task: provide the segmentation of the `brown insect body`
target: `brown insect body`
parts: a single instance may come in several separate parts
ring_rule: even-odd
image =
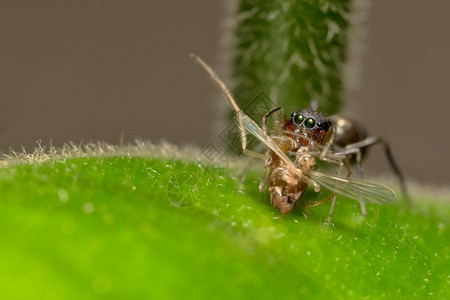
[[[272,138],[274,142],[283,153],[290,154],[295,153],[295,165],[297,168],[297,172],[293,172],[289,167],[276,153],[272,152],[268,161],[269,174],[268,179],[271,203],[280,213],[284,215],[292,211],[307,188],[308,184],[304,177],[298,174],[308,175],[311,169],[315,164],[315,159],[308,152],[316,149],[318,145],[322,145],[326,142],[331,124],[329,120],[323,115],[315,111],[307,109],[293,113],[290,119],[281,126],[283,131],[284,135]],[[308,119],[308,128],[305,123]]]
[[[301,177],[290,170],[288,165],[276,154],[272,152],[268,161],[269,175],[269,181],[268,179],[271,203],[280,213],[284,215],[289,213],[296,205],[299,199],[303,194],[307,188],[308,184],[302,181]],[[287,138],[283,138],[279,139],[274,139],[274,141],[284,153],[288,153],[298,148],[294,140]]]

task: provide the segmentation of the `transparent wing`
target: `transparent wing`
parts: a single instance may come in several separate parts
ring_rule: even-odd
[[[246,115],[242,115],[242,122],[245,128],[253,135],[257,138],[268,147],[275,153],[288,165],[291,170],[301,177],[305,176],[297,169],[293,163],[283,151],[270,139],[265,138],[263,134],[262,130],[251,118]]]
[[[395,195],[393,191],[385,186],[372,182],[360,180],[325,174],[317,171],[312,171],[309,177],[320,185],[336,193],[350,198],[356,200],[371,203],[385,204],[395,200]]]

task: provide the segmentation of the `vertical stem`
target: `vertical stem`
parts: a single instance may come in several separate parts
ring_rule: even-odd
[[[291,112],[309,106],[311,100],[317,100],[321,111],[328,114],[336,113],[341,103],[342,80],[341,75],[345,54],[347,39],[345,32],[348,26],[348,18],[351,0],[240,0],[237,9],[234,45],[232,78],[234,79],[233,92],[238,102],[241,107],[253,100],[262,92],[266,93],[271,99]]]

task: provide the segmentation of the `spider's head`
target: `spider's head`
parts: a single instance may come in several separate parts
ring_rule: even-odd
[[[313,147],[314,142],[323,146],[328,139],[331,133],[332,128],[332,124],[328,118],[324,115],[314,110],[310,109],[304,109],[292,113],[291,117],[283,126],[284,131],[293,133],[292,137],[296,139],[296,140],[300,145],[305,146]],[[309,139],[302,139],[301,136],[305,136]]]

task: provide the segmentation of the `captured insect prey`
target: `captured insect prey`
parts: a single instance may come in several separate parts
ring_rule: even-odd
[[[366,215],[365,203],[372,203],[385,204],[395,200],[395,195],[392,190],[382,185],[362,180],[363,171],[361,161],[366,148],[379,142],[383,145],[388,159],[395,173],[399,179],[401,187],[406,196],[403,176],[394,160],[388,144],[382,139],[377,137],[368,137],[361,125],[346,118],[337,116],[329,118],[317,111],[315,107],[296,111],[286,120],[283,108],[277,107],[270,110],[263,116],[260,126],[239,108],[230,91],[214,71],[200,58],[194,54],[190,55],[206,70],[214,81],[218,84],[229,103],[235,111],[241,139],[242,152],[249,156],[265,160],[264,175],[258,188],[262,193],[268,186],[271,204],[283,215],[289,214],[300,201],[305,209],[329,202],[331,205],[327,221],[330,222],[334,209],[337,195],[342,195],[360,202],[362,215]],[[322,200],[306,203],[302,197],[310,184],[317,193],[323,187],[333,192],[332,196]],[[247,133],[251,134],[268,148],[266,154],[252,151],[247,148]],[[331,175],[314,168],[319,163],[335,166],[336,174]],[[356,160],[359,179],[350,178],[351,173],[350,162]],[[268,122],[275,114],[280,115],[282,120],[273,123],[276,129],[268,130]],[[346,170],[345,176],[341,175]]]

